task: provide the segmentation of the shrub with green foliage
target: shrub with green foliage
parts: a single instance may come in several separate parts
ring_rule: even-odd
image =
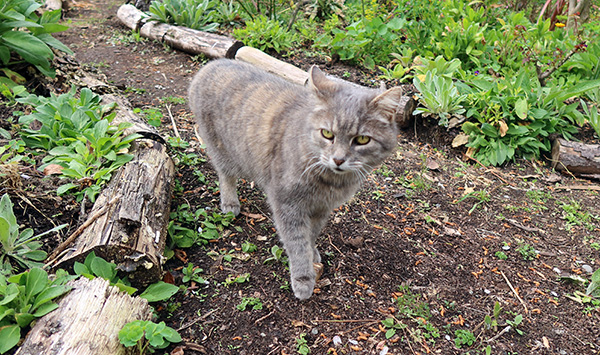
[[[32,321],[45,315],[59,307],[53,301],[54,299],[70,291],[71,287],[64,284],[72,278],[65,272],[60,269],[52,280],[48,276],[47,272],[40,268],[32,268],[31,270],[8,278],[0,274],[0,354],[3,354],[17,345],[21,338],[21,330],[28,327]]]
[[[245,45],[257,48],[263,51],[270,50],[274,50],[278,53],[292,49],[298,41],[297,35],[293,32],[289,31],[281,25],[279,21],[271,19],[261,15],[256,17],[252,20],[246,22],[246,27],[241,29],[234,29],[234,37],[244,43]]]
[[[222,3],[217,0],[164,0],[156,1],[151,2],[149,9],[149,13],[151,18],[160,22],[178,25],[207,32],[216,30],[219,25],[213,18],[217,15],[217,10]]]
[[[124,136],[124,130],[132,125],[128,123],[121,123],[116,127],[110,124],[115,116],[114,105],[100,105],[101,97],[84,87],[77,98],[75,87],[69,92],[58,96],[53,94],[50,98],[33,95],[18,99],[20,103],[31,105],[34,109],[32,113],[18,118],[21,129],[20,134],[27,147],[46,150],[48,154],[43,159],[41,169],[50,164],[56,164],[62,167],[61,176],[81,181],[89,181],[88,187],[73,183],[68,183],[59,187],[57,191],[60,195],[74,189],[79,201],[85,196],[93,202],[102,185],[110,179],[112,172],[131,160],[133,156],[126,153],[132,141],[140,137],[137,133]]]
[[[66,30],[67,26],[59,24],[61,10],[43,12],[40,17],[35,13],[42,3],[34,0],[1,0],[0,5],[0,65],[9,66],[17,63],[21,60],[32,64],[42,73],[53,78],[55,73],[51,66],[54,55],[52,48],[71,54],[71,50],[50,34]],[[12,85],[9,78],[0,77],[0,82],[8,85]]]

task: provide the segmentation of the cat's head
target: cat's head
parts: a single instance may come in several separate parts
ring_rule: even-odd
[[[332,172],[339,175],[352,174],[363,177],[378,165],[392,153],[397,143],[397,110],[399,101],[402,95],[402,88],[396,87],[386,90],[369,89],[328,77],[314,65],[310,71],[307,85],[315,99],[316,104],[310,122],[310,133],[315,155],[312,167],[323,172]]]

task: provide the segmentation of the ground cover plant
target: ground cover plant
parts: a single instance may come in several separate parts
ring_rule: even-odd
[[[145,296],[153,301],[158,317],[153,323],[132,325],[121,340],[136,347],[157,345],[156,349],[179,339],[166,328],[177,329],[183,341],[158,351],[170,352],[180,345],[186,353],[234,353],[369,354],[409,354],[435,352],[447,354],[544,353],[596,353],[600,323],[598,254],[600,227],[597,184],[556,174],[539,159],[525,160],[517,149],[512,158],[506,156],[503,169],[485,169],[472,164],[449,146],[462,124],[449,129],[435,126],[440,122],[449,127],[478,100],[496,103],[471,113],[465,134],[484,137],[487,144],[513,145],[512,139],[525,137],[523,127],[536,132],[563,131],[587,142],[599,143],[591,127],[570,122],[585,117],[572,112],[597,109],[593,82],[579,92],[579,98],[549,102],[575,87],[594,68],[595,49],[574,52],[570,63],[555,70],[542,86],[533,63],[528,70],[511,67],[503,74],[492,66],[469,67],[466,50],[461,59],[447,58],[440,52],[414,63],[417,56],[411,49],[397,48],[386,62],[374,64],[386,68],[389,82],[420,80],[430,75],[442,92],[432,83],[428,101],[450,109],[428,115],[402,133],[398,153],[370,177],[364,189],[351,202],[335,211],[319,242],[326,270],[317,292],[307,304],[295,302],[288,283],[287,259],[277,240],[262,194],[248,181],[241,181],[243,215],[236,219],[218,214],[218,184],[194,131],[184,98],[188,80],[203,62],[153,43],[140,41],[113,18],[106,21],[106,7],[115,10],[121,3],[93,0],[92,9],[76,8],[66,15],[75,28],[56,36],[76,51],[76,57],[84,63],[104,63],[95,67],[99,76],[125,91],[134,104],[167,137],[178,171],[172,210],[170,258],[165,267],[173,278],[150,289]],[[14,165],[32,179],[20,178],[22,186],[16,189],[1,183],[0,188],[11,196],[21,230],[31,227],[36,235],[52,228],[49,218],[70,223],[60,233],[42,236],[44,252],[75,229],[81,204],[67,195],[57,199],[54,190],[46,193],[38,168],[43,155],[16,140],[1,142],[4,150],[0,162]],[[389,5],[376,3],[346,2],[346,10],[317,11],[299,12],[291,27],[300,39],[303,33],[332,34],[310,26],[321,21],[342,30],[363,17],[374,19]],[[286,30],[294,10],[283,3],[261,2],[227,2],[232,8],[244,4],[255,19],[264,16]],[[378,84],[380,72],[365,69],[361,56],[331,65],[327,70],[349,80]],[[288,60],[306,69],[314,63],[326,68],[330,47],[316,45],[306,57],[307,46],[297,54],[284,50]],[[93,256],[77,267],[81,274],[114,277],[114,266]],[[17,137],[16,117],[2,105],[2,134]],[[531,116],[550,118],[542,110],[564,117],[537,127]],[[457,3],[443,5],[452,14],[468,5]],[[244,24],[232,17],[220,29]],[[511,139],[502,140],[503,122],[509,127]],[[315,43],[318,36],[299,40],[303,47]],[[392,30],[392,36],[401,43],[405,32]],[[170,114],[182,136],[174,135]],[[328,1],[308,4],[328,9]],[[505,116],[504,110],[515,111],[516,119]],[[465,79],[470,67],[475,79]],[[3,102],[14,106],[16,96]],[[535,145],[527,151],[535,158]],[[421,110],[432,110],[436,107],[424,105]],[[563,77],[564,86],[553,85]],[[36,211],[20,195],[34,203]]]

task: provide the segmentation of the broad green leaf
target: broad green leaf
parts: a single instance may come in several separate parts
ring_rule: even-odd
[[[116,274],[116,265],[108,262],[100,257],[95,257],[91,262],[91,269],[92,273],[98,276],[110,281]]]
[[[0,301],[0,306],[5,305],[12,301],[13,300],[18,296],[20,292],[18,287],[17,285],[13,283],[9,283],[1,296]]]
[[[29,313],[16,313],[15,315],[15,319],[18,325],[22,328],[29,326],[32,321],[36,318],[33,314]]]
[[[48,284],[48,275],[46,271],[40,268],[33,268],[28,272],[25,286],[26,286],[25,290],[27,298],[30,298],[40,293]]]
[[[86,265],[79,262],[75,262],[73,266],[73,271],[78,275],[91,274],[91,271]]]
[[[43,304],[52,300],[55,298],[64,294],[72,289],[72,287],[65,285],[56,286],[50,287],[41,292],[36,298],[33,304],[33,310],[35,310]]]
[[[149,302],[155,302],[164,300],[168,299],[176,293],[180,289],[177,286],[163,282],[164,281],[160,281],[150,285],[147,288],[139,297],[146,299]]]
[[[10,325],[8,326],[0,327],[0,339],[3,339],[0,342],[0,354],[4,354],[17,345],[20,340],[20,327],[17,325]]]
[[[515,112],[518,117],[523,120],[527,118],[528,108],[528,104],[527,99],[523,98],[520,98],[516,101],[515,106]]]
[[[0,242],[3,246],[4,252],[9,251],[11,251],[12,247],[12,244],[15,242],[10,240],[11,234],[9,230],[10,230],[10,225],[7,220],[3,217],[0,217]]]
[[[77,188],[79,188],[79,185],[72,183],[69,183],[62,185],[59,187],[58,187],[56,192],[59,196],[64,194],[70,190]]]
[[[44,42],[32,35],[28,33],[17,31],[3,33],[3,39],[7,45],[15,51],[28,62],[35,65],[49,68],[49,59],[53,58],[53,54],[49,47]]]
[[[39,318],[51,312],[59,307],[56,303],[47,302],[40,305],[37,310],[33,310],[35,311],[33,315],[34,317]]]

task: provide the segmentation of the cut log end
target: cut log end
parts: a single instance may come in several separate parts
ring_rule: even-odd
[[[551,166],[559,171],[567,172],[576,176],[591,178],[600,178],[600,145],[594,144],[587,144],[579,142],[569,141],[560,138],[553,140],[551,155]]]

